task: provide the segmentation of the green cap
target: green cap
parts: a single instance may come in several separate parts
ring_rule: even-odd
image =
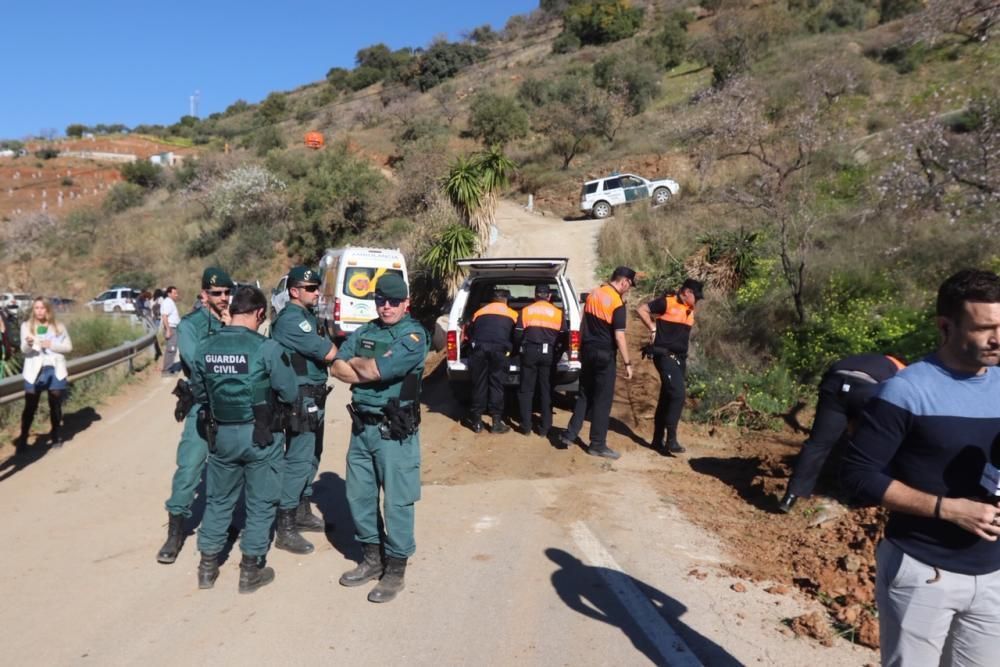
[[[378,279],[376,286],[375,293],[386,298],[395,299],[403,299],[408,298],[408,288],[406,283],[400,275],[395,273],[386,273]]]
[[[290,286],[295,286],[299,284],[320,284],[321,280],[319,272],[312,268],[305,266],[295,266],[289,271],[287,284]]]
[[[220,287],[226,287],[231,288],[235,287],[234,283],[227,272],[217,267],[209,267],[204,270],[201,283],[202,289],[208,289]]]

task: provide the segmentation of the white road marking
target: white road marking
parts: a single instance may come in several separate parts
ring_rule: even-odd
[[[482,516],[473,526],[474,532],[479,533],[494,528],[499,522],[498,517],[488,516]]]
[[[652,604],[637,588],[607,550],[583,521],[576,521],[570,528],[571,537],[589,564],[602,569],[598,570],[611,591],[615,594],[663,659],[663,664],[672,667],[702,667],[702,664],[682,639],[664,619],[658,615]],[[611,572],[616,572],[623,576],[613,576]]]

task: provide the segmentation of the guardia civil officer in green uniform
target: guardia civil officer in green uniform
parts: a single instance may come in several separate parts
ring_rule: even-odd
[[[316,270],[303,266],[296,266],[290,270],[287,281],[290,301],[271,325],[271,337],[288,351],[298,380],[300,394],[289,424],[276,532],[275,547],[299,554],[313,552],[313,545],[299,534],[299,530],[324,531],[324,522],[311,511],[312,482],[316,475],[323,446],[323,427],[327,389],[328,369],[338,349],[320,330],[312,310],[318,299],[320,276]]]
[[[199,588],[211,588],[219,574],[218,555],[224,547],[234,508],[245,486],[246,521],[240,544],[243,556],[240,566],[239,592],[250,593],[273,580],[275,572],[264,564],[269,545],[270,527],[274,519],[279,495],[284,437],[275,415],[282,404],[289,405],[298,397],[298,383],[287,352],[278,344],[258,334],[256,330],[266,319],[267,302],[260,290],[252,286],[242,286],[236,290],[230,307],[231,324],[203,341],[195,355],[191,382],[204,388],[207,405],[202,411],[210,450],[206,483],[207,499],[205,514],[198,535],[198,546],[201,556],[198,572]]]
[[[352,385],[352,434],[347,455],[346,492],[358,540],[362,543],[364,556],[359,566],[341,576],[340,583],[346,586],[357,586],[376,578],[382,577],[367,597],[371,602],[388,602],[403,588],[407,558],[415,552],[414,525],[414,504],[420,497],[419,392],[428,343],[424,328],[408,315],[408,287],[397,274],[384,274],[376,284],[375,297],[378,318],[356,330],[344,343],[338,353],[331,372],[337,378]],[[384,494],[384,522],[379,511],[380,492]]]
[[[173,477],[171,497],[165,502],[168,513],[168,532],[166,541],[157,554],[158,562],[166,564],[175,562],[184,541],[184,520],[192,515],[191,508],[208,456],[208,444],[196,426],[198,409],[205,399],[202,387],[191,384],[182,378],[173,392],[178,396],[175,417],[184,424],[176,456],[176,469]],[[204,270],[201,283],[203,307],[193,311],[182,318],[177,328],[178,345],[182,368],[186,377],[190,378],[194,355],[201,342],[224,326],[229,318],[229,299],[233,281],[225,271],[217,267],[209,267]]]

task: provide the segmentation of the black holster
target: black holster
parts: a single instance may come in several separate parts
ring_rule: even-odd
[[[180,378],[177,382],[175,387],[171,393],[178,398],[174,410],[174,417],[177,422],[182,422],[195,404],[195,398],[190,386],[186,379]]]
[[[352,404],[348,403],[346,407],[350,417],[352,425],[352,435],[360,435],[364,429],[364,423],[361,417]]]
[[[414,402],[402,407],[398,398],[392,398],[383,408],[383,413],[386,418],[386,427],[383,431],[383,438],[393,440],[403,440],[416,433],[419,427],[420,419],[419,403]]]
[[[261,447],[265,447],[273,443],[272,425],[273,413],[272,407],[267,402],[253,406],[253,441],[256,446]]]
[[[199,434],[205,439],[208,444],[209,452],[214,453],[216,448],[216,437],[218,430],[218,424],[211,415],[210,409],[205,405],[198,410],[196,425]]]
[[[320,407],[310,392],[303,386],[300,391],[296,401],[292,404],[288,420],[288,429],[294,433],[313,433],[317,431],[320,425]],[[306,397],[313,397],[313,402],[307,402]]]

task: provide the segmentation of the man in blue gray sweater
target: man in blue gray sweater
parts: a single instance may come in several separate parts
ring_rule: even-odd
[[[848,492],[869,504],[880,504],[890,511],[884,538],[877,550],[876,599],[879,611],[882,665],[1000,665],[1000,509],[995,484],[984,484],[984,469],[1000,455],[1000,324],[1000,277],[991,272],[965,269],[947,279],[938,290],[937,325],[942,340],[937,351],[885,382],[877,396],[869,402],[843,462],[843,481]]]

